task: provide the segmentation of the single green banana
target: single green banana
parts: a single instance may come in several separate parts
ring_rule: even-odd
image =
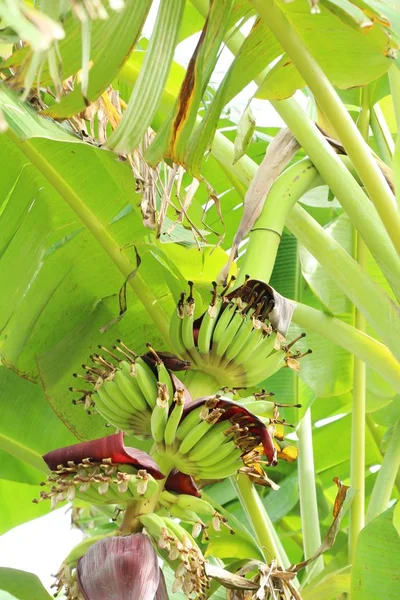
[[[245,315],[242,323],[230,345],[228,347],[225,354],[225,358],[230,361],[235,360],[237,356],[240,351],[247,343],[252,334],[253,328],[253,321],[249,316]]]
[[[183,494],[179,494],[178,497],[177,505],[182,508],[186,510],[190,510],[201,515],[209,516],[213,516],[216,511],[212,505],[207,501],[201,498],[190,495]]]
[[[221,309],[218,317],[217,322],[213,332],[211,344],[211,354],[216,357],[217,353],[217,349],[220,342],[234,314],[236,304],[230,303],[224,307],[221,315]]]
[[[218,356],[226,358],[226,352],[228,348],[234,339],[244,322],[245,317],[242,314],[240,310],[236,310],[236,311],[231,320],[222,337],[216,347],[216,351]]]
[[[158,391],[155,377],[151,369],[141,357],[138,357],[135,361],[135,369],[136,379],[144,397],[145,397],[147,403],[152,409],[156,405],[156,401],[158,396]]]
[[[227,438],[224,431],[228,430],[231,425],[229,421],[224,421],[220,423],[216,423],[212,429],[206,433],[202,439],[196,443],[195,447],[189,453],[189,458],[196,462],[207,456],[212,452],[217,452],[220,447]]]
[[[257,350],[264,340],[264,336],[261,329],[252,329],[251,334],[245,343],[236,355],[234,359],[234,362],[239,365],[248,361],[249,357]]]
[[[103,402],[101,397],[98,392],[93,396],[93,400],[95,404],[95,408],[98,413],[111,425],[115,427],[124,431],[132,431],[129,421],[124,417],[122,417],[109,408],[109,406]]]
[[[198,546],[194,539],[189,532],[181,526],[178,522],[168,517],[164,517],[164,521],[166,526],[170,533],[174,534],[177,539],[181,542],[188,540],[194,547]]]
[[[201,522],[200,518],[195,512],[181,507],[177,504],[174,504],[169,507],[169,512],[171,516],[178,518],[182,521],[192,523]]]
[[[202,421],[200,415],[202,410],[202,406],[199,406],[191,411],[184,419],[179,425],[176,432],[176,438],[180,441],[182,441],[190,431]]]
[[[263,360],[267,357],[274,351],[274,347],[276,342],[276,333],[274,332],[269,335],[265,336],[261,343],[257,346],[255,350],[247,357],[246,361],[249,364],[253,364],[254,360],[255,362]]]
[[[252,368],[248,370],[246,374],[248,383],[249,386],[258,384],[274,374],[285,364],[285,360],[286,354],[284,350],[279,350],[260,361]]]
[[[157,367],[158,381],[166,386],[168,394],[168,405],[172,404],[172,400],[174,395],[174,390],[170,374],[165,365],[163,361],[159,361],[161,362],[157,362]]]
[[[174,443],[176,436],[178,427],[181,420],[184,408],[184,403],[183,396],[178,399],[178,395],[176,400],[171,413],[168,418],[165,428],[164,437],[165,445],[170,446]]]
[[[189,354],[191,361],[198,365],[201,363],[201,358],[197,348],[195,344],[194,337],[193,327],[194,321],[194,309],[195,305],[194,300],[190,295],[184,310],[184,315],[182,323],[182,340],[188,354]]]
[[[211,341],[215,326],[216,326],[218,317],[222,303],[222,298],[217,296],[209,306],[208,309],[204,315],[201,323],[197,343],[198,349],[201,354],[208,355],[211,348]]]
[[[155,407],[153,409],[151,417],[151,431],[153,439],[156,443],[160,443],[164,440],[165,430],[168,418],[168,403],[161,405],[157,402]]]
[[[164,518],[154,513],[151,513],[140,516],[140,521],[144,527],[145,527],[149,534],[157,540],[162,536],[164,532],[168,527]]]
[[[109,408],[109,409],[113,411],[122,418],[129,419],[132,415],[132,409],[128,410],[120,404],[119,400],[115,397],[111,396],[105,384],[104,384],[99,387],[97,392],[104,404],[106,404]]]
[[[212,467],[207,468],[199,469],[196,474],[199,478],[204,479],[224,479],[233,475],[243,466],[242,460],[235,457],[233,461],[228,463],[224,460],[217,464]]]
[[[167,503],[168,505],[177,503],[178,501],[179,495],[168,491],[164,489],[161,493],[160,496],[160,500],[161,500]]]
[[[180,445],[179,450],[180,454],[185,454],[189,452],[214,425],[214,424],[203,420],[197,425],[185,436]]]
[[[273,402],[261,400],[255,400],[253,396],[248,399],[244,399],[239,403],[242,405],[248,410],[256,415],[269,418],[273,418],[274,416],[275,403]]]
[[[234,442],[231,440],[224,443],[219,447],[218,451],[211,452],[206,456],[196,461],[197,466],[202,469],[206,467],[210,467],[214,465],[224,459],[226,459],[234,453],[238,454],[240,457],[240,452]]]
[[[122,370],[116,372],[114,380],[116,384],[120,390],[136,410],[141,411],[148,409],[148,405],[135,378],[130,375],[130,370],[128,377],[126,373],[126,367]],[[129,366],[127,365],[127,366],[129,370]]]
[[[188,354],[182,339],[183,308],[183,295],[180,300],[177,307],[172,314],[170,322],[169,335],[172,350],[174,354],[178,354],[182,358],[188,358]]]

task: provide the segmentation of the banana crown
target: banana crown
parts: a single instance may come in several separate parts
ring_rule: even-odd
[[[285,337],[294,307],[293,303],[285,299],[263,282],[247,278],[244,284],[228,294],[233,277],[228,285],[219,290],[217,283],[213,282],[212,298],[207,311],[198,318],[194,320],[195,302],[193,294],[193,283],[189,281],[189,294],[182,293],[178,302],[176,311],[171,319],[170,330],[171,343],[178,354],[192,363],[192,368],[211,374],[221,386],[246,387],[256,385],[275,373],[282,367],[288,367],[296,370],[300,368],[299,360],[304,354],[289,350],[303,335],[287,345]],[[312,352],[308,350],[305,354]]]
[[[169,353],[157,353],[149,345],[149,352],[140,356],[130,349],[119,339],[112,352],[103,346],[100,347],[105,355],[95,354],[90,356],[92,365],[82,365],[85,371],[84,375],[75,373],[74,377],[82,379],[92,387],[86,389],[70,388],[72,392],[81,394],[81,398],[73,400],[73,404],[84,404],[85,409],[90,412],[92,407],[111,425],[122,431],[144,438],[154,436],[152,417],[154,410],[158,413],[163,410],[167,413],[177,391],[184,397],[187,391],[177,377],[171,375],[170,370],[186,370],[190,363]]]

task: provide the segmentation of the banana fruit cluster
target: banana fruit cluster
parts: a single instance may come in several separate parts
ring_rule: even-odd
[[[144,469],[136,469],[131,465],[114,464],[110,459],[105,459],[100,462],[96,463],[88,459],[84,459],[79,463],[69,462],[65,465],[59,465],[42,485],[48,485],[50,490],[41,492],[40,500],[51,499],[51,509],[55,508],[59,502],[71,501],[76,497],[93,504],[116,504],[123,505],[136,499],[151,498],[158,490],[158,485],[155,479]]]
[[[220,531],[222,525],[226,526],[232,533],[233,531],[227,524],[227,518],[217,512],[211,504],[202,498],[184,494],[176,494],[163,490],[158,501],[161,507],[161,516],[165,510],[167,515],[177,518],[183,522],[193,524],[192,537],[197,538],[203,531],[207,540],[207,529],[210,523],[215,531]]]
[[[182,590],[186,597],[192,597],[192,593],[199,600],[205,600],[207,596],[207,590],[209,586],[209,580],[205,571],[205,559],[199,547],[193,537],[176,521],[168,517],[159,515],[155,513],[140,516],[141,522],[149,535],[157,545],[161,555],[175,571],[175,580],[172,589],[172,594]]]
[[[159,442],[162,423],[166,422],[169,408],[178,387],[183,396],[186,390],[177,377],[170,373],[165,364],[168,360],[173,363],[173,367],[178,370],[187,368],[188,363],[177,358],[168,356],[164,362],[156,352],[152,350],[146,355],[140,357],[119,340],[112,353],[102,346],[102,350],[108,354],[107,358],[98,354],[91,356],[92,366],[84,365],[85,375],[74,373],[75,377],[83,379],[92,386],[91,389],[79,389],[71,387],[70,391],[82,393],[80,400],[73,400],[74,404],[83,404],[88,411],[92,406],[109,424],[126,433],[142,438],[152,437]]]
[[[276,465],[276,450],[268,429],[269,418],[265,416],[265,422],[254,414],[242,403],[238,403],[217,395],[192,401],[185,409],[178,401],[173,406],[164,429],[164,439],[153,448],[152,456],[159,465],[168,465],[168,469],[173,468],[199,479],[222,479],[233,475],[249,462],[254,463],[260,461],[262,454],[267,457],[268,464]],[[249,405],[255,402],[259,404],[262,411],[272,417],[276,412],[274,403],[270,402],[257,401],[249,399]]]
[[[189,294],[185,301],[185,293],[182,293],[170,323],[170,339],[175,352],[192,363],[192,368],[208,373],[223,387],[247,387],[257,385],[285,366],[297,370],[299,369],[298,359],[304,355],[299,352],[292,353],[290,349],[299,338],[287,345],[284,338],[271,324],[268,318],[273,320],[274,302],[269,291],[269,286],[260,281],[247,279],[244,285],[229,294],[227,286],[219,292],[217,284],[213,283],[212,299],[207,311],[195,320],[195,300],[193,294],[193,283],[189,281]]]

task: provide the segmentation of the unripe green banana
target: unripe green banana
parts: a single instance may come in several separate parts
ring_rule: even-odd
[[[225,354],[225,358],[229,361],[235,360],[238,354],[243,347],[249,340],[252,334],[253,330],[253,322],[251,318],[244,315],[242,323],[230,345],[227,348]]]
[[[148,409],[148,405],[135,378],[130,373],[129,367],[127,363],[125,363],[126,367],[121,365],[121,371],[117,370],[114,380],[117,386],[136,410],[140,411]]]
[[[169,335],[172,349],[175,354],[177,354],[183,358],[187,358],[188,354],[182,339],[183,310],[183,304],[184,294],[182,294],[177,306],[172,315],[170,322]]]
[[[217,452],[226,439],[225,431],[228,430],[231,425],[229,421],[224,421],[220,423],[216,423],[212,429],[206,433],[202,439],[196,443],[195,447],[189,453],[189,458],[196,462],[207,456],[213,452]]]
[[[127,410],[120,404],[116,398],[111,396],[106,388],[104,384],[97,389],[97,393],[100,397],[104,404],[108,406],[110,410],[112,410],[118,415],[122,418],[126,419],[130,418],[132,414],[132,410]]]
[[[209,354],[211,347],[211,340],[220,310],[223,298],[215,296],[216,289],[214,289],[214,295],[211,303],[203,317],[200,327],[197,344],[200,353],[205,355]]]
[[[99,394],[97,392],[94,396],[95,409],[109,424],[117,428],[127,432],[131,430],[130,422],[125,417],[121,417],[119,413],[118,414],[106,404],[102,400]]]
[[[264,339],[264,336],[261,329],[253,329],[249,337],[246,342],[239,351],[236,355],[234,360],[236,364],[246,363],[251,355],[259,348]]]
[[[202,479],[224,479],[228,477],[233,476],[242,466],[243,468],[243,463],[240,458],[235,458],[235,460],[227,465],[225,460],[221,461],[215,465],[211,467],[199,469],[197,472],[197,476]]]
[[[77,562],[87,551],[94,544],[108,536],[113,535],[114,532],[111,533],[93,536],[85,539],[77,545],[72,549],[64,560],[65,563],[71,568],[75,566]]]
[[[154,408],[158,395],[158,391],[156,383],[156,379],[151,369],[142,358],[138,357],[135,362],[135,369],[136,379],[146,401],[151,408]]]
[[[170,491],[164,489],[161,493],[160,496],[160,500],[161,500],[167,503],[168,505],[177,503],[178,501],[179,495],[175,493],[169,492]]]
[[[230,458],[234,452],[240,457],[240,452],[234,442],[232,441],[226,441],[220,445],[217,451],[212,452],[202,458],[195,461],[198,467],[202,469],[207,467],[211,467],[222,460]],[[190,454],[189,457],[192,461]]]
[[[167,525],[164,518],[154,513],[151,513],[140,516],[140,521],[144,527],[145,527],[149,534],[157,540],[162,536],[164,532],[167,528]]]
[[[188,510],[182,507],[181,508],[178,504],[174,504],[169,507],[169,512],[171,516],[178,518],[182,521],[192,523],[201,522],[200,518],[194,511]]]
[[[257,416],[264,417],[272,419],[274,417],[275,403],[270,401],[260,400],[255,400],[253,396],[249,398],[243,399],[240,403],[248,410]]]
[[[180,423],[176,433],[176,436],[178,440],[182,441],[191,430],[201,421],[200,416],[202,410],[201,406],[194,409],[188,414],[185,417],[181,423]]]
[[[167,528],[180,542],[184,542],[186,540],[190,542],[192,546],[197,547],[197,545],[193,537],[176,521],[168,517],[164,517],[164,522]]]
[[[253,353],[248,356],[247,360],[248,364],[259,363],[266,359],[274,350],[274,347],[276,343],[276,332],[272,332],[271,334],[265,336],[261,343],[257,346]]]
[[[285,361],[286,355],[285,351],[280,350],[275,352],[256,365],[252,369],[247,372],[248,385],[256,385],[263,381],[274,374],[282,367],[285,365]]]
[[[229,323],[223,335],[218,343],[216,344],[215,351],[218,356],[223,357],[227,349],[232,342],[238,331],[242,325],[245,317],[242,315],[241,311],[237,309]]]
[[[177,396],[176,400],[171,413],[168,418],[165,428],[164,437],[165,444],[168,446],[172,445],[174,443],[176,436],[178,427],[181,420],[184,408],[184,402],[183,397]]]
[[[168,403],[161,405],[157,403],[152,412],[151,419],[151,431],[153,439],[157,443],[161,443],[164,439],[165,430],[167,422],[168,416]]]
[[[186,510],[190,510],[201,515],[209,516],[213,516],[216,512],[214,508],[210,503],[203,499],[189,495],[183,494],[179,494],[178,497],[177,505]]]
[[[224,309],[221,315],[221,310],[215,327],[213,332],[212,339],[211,351],[213,355],[217,355],[217,349],[220,342],[223,337],[228,326],[233,316],[236,306],[232,303],[228,303]]]
[[[180,454],[185,454],[189,452],[196,444],[214,425],[214,424],[203,420],[197,425],[185,436],[180,445],[179,450]]]

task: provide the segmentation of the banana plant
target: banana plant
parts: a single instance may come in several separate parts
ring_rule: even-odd
[[[231,598],[338,599],[397,598],[396,569],[399,560],[400,372],[400,241],[399,191],[400,15],[393,3],[370,0],[159,0],[62,0],[37,2],[0,0],[0,155],[4,167],[0,182],[1,359],[0,484],[5,509],[0,516],[1,533],[68,501],[85,538],[64,560],[55,578],[56,595],[70,600],[100,598]],[[22,599],[31,585],[39,599],[49,594],[28,574],[0,568],[0,590]],[[259,107],[273,107],[285,125],[264,127]],[[215,84],[226,47],[233,57]],[[237,94],[251,89],[241,106]]]

